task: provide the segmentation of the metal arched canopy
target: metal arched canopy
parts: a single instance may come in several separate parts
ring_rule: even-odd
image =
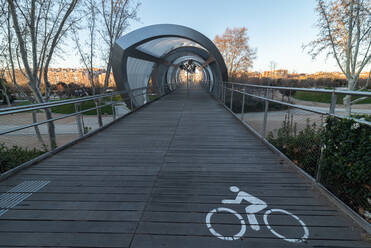
[[[184,60],[192,59],[203,67],[205,79],[211,81],[210,87],[214,86],[213,85],[213,81],[222,81],[221,75],[219,73],[215,74],[212,72],[218,72],[217,65],[216,63],[211,63],[208,51],[204,49],[196,47],[187,46],[183,46],[175,49],[164,55],[163,58],[170,63],[173,64],[179,65],[179,62],[186,61]],[[171,80],[173,83],[176,79],[175,75],[177,75],[178,71],[174,66],[170,66],[161,64],[154,71],[157,75],[161,77],[156,80],[161,81],[167,80],[169,85]]]
[[[135,88],[143,87],[147,86],[149,78],[156,67],[168,68],[173,65],[169,61],[166,56],[181,47],[197,47],[198,50],[203,49],[208,55],[205,64],[212,73],[216,75],[219,80],[228,81],[228,76],[227,69],[223,58],[218,49],[211,40],[199,32],[193,29],[184,26],[171,24],[158,24],[141,28],[133,31],[123,36],[116,41],[112,54],[112,68],[118,90],[129,90]],[[147,99],[141,99],[137,97],[134,101],[135,105],[140,105]],[[168,84],[162,77],[156,77],[162,82],[154,82],[155,85]],[[162,70],[165,76],[168,70]]]

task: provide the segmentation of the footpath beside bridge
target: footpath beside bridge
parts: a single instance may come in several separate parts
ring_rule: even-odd
[[[191,248],[206,247],[260,247],[264,248],[297,247],[371,247],[369,242],[363,240],[361,230],[356,226],[303,178],[251,134],[227,111],[203,89],[179,89],[174,92],[126,117],[99,133],[5,180],[0,183],[0,247],[131,247],[135,248],[164,247]],[[221,204],[222,199],[236,199],[237,193],[230,190],[231,185],[246,193],[239,194],[237,201],[244,199],[240,204]],[[254,205],[258,213],[246,215],[248,205]],[[250,226],[254,219],[256,215],[257,225]]]

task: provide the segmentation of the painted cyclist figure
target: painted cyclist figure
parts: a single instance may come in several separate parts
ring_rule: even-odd
[[[246,214],[247,212],[247,217],[252,229],[258,231],[260,230],[260,227],[256,218],[255,214],[259,212],[267,207],[267,204],[263,201],[248,193],[240,190],[237,186],[231,186],[229,190],[235,193],[239,192],[234,200],[227,200],[229,199],[222,200],[223,205],[224,204],[242,204],[240,203],[244,200],[252,204],[245,208]]]
[[[283,209],[268,209],[261,215],[264,222],[263,227],[266,227],[273,235],[290,243],[301,243],[306,241],[309,237],[309,230],[305,223],[297,216]],[[211,234],[222,240],[229,241],[238,240],[242,238],[246,232],[246,223],[243,216],[233,209],[224,207],[220,207],[210,210],[207,214],[205,220],[206,225]],[[261,228],[255,214],[268,207],[267,203],[248,193],[240,190],[237,186],[232,186],[228,189],[238,195],[233,199],[228,199],[222,200],[222,204],[240,204],[244,201],[249,203],[245,209],[250,227],[255,231],[259,231]],[[214,229],[212,221],[213,216],[220,213],[226,214],[226,213],[234,215],[238,220],[240,224],[240,230],[232,235],[224,235]],[[289,237],[287,237],[273,228],[269,221],[269,216],[278,212],[281,215],[286,215],[299,223],[296,237],[292,237],[292,232]]]

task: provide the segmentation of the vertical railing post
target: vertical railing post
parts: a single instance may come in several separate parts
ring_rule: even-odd
[[[221,97],[220,101],[224,101],[224,83],[225,82],[221,81]]]
[[[218,93],[217,91],[218,95],[217,95],[219,100],[221,101],[222,99],[223,94],[223,90],[221,81],[218,81]]]
[[[335,93],[335,89],[332,93],[331,98],[331,102],[330,106],[329,113],[333,115],[334,113],[335,115],[335,111],[337,99],[337,95]]]
[[[215,92],[217,98],[220,100],[222,99],[222,85],[220,81],[219,80],[218,84],[216,80],[215,84],[216,82],[219,88],[217,92]]]
[[[234,90],[234,86],[233,82],[231,86],[231,90],[230,105],[230,109],[233,113],[233,108],[232,110],[233,106],[233,96]]]
[[[226,97],[227,85],[223,80],[223,87],[224,91],[223,100],[223,104],[226,105]]]
[[[133,92],[134,91],[130,90],[130,106],[132,111],[134,111],[133,102]]]
[[[221,80],[220,83],[220,99],[218,100],[222,101],[223,99],[224,90],[223,86],[223,82]]]
[[[242,121],[244,121],[245,104],[245,88],[243,88],[242,99],[242,105],[241,112],[241,116],[240,116]]]
[[[81,119],[81,114],[77,114],[76,117],[77,126],[80,137],[82,137],[84,133],[83,134],[83,129]],[[78,103],[75,103],[74,106],[75,109],[75,113],[79,112]]]
[[[116,118],[116,116],[115,105],[113,99],[113,95],[111,95],[111,100],[112,114],[113,120],[117,119]]]
[[[287,115],[289,119],[290,117],[290,108],[288,105],[287,110]],[[291,94],[290,92],[289,94]],[[284,99],[283,97],[282,99]],[[289,103],[289,100],[288,101]]]
[[[267,125],[267,118],[268,114],[269,102],[268,100],[265,100],[265,104],[264,117],[263,128],[262,133],[262,137],[265,138]],[[268,98],[268,94],[269,90],[267,87],[265,94],[265,98]]]

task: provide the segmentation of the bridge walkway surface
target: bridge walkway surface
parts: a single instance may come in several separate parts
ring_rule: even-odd
[[[0,183],[0,247],[130,247],[137,248],[164,247],[191,248],[206,247],[262,247],[266,248],[313,247],[370,247],[370,243],[362,240],[361,231],[341,211],[336,208],[291,167],[283,162],[278,155],[268,149],[203,89],[180,89],[120,120],[106,129],[35,165],[5,180]],[[235,199],[237,194],[230,190],[230,186],[236,186],[243,192],[240,196],[246,200],[238,204],[221,204],[222,199]],[[250,205],[261,210],[255,214],[258,224],[250,227],[253,216],[248,220],[245,208]],[[267,209],[285,209],[270,212]],[[298,217],[302,222],[292,216],[289,212]]]

